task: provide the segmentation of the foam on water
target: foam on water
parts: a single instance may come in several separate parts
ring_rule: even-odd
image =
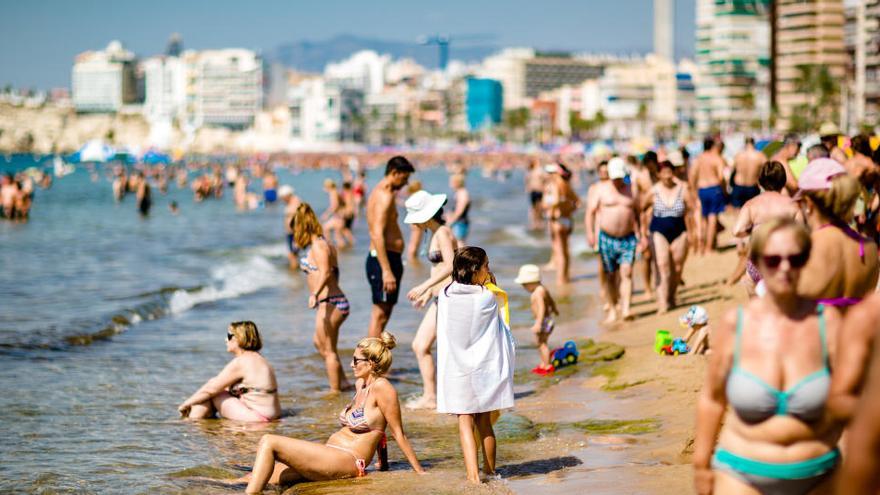
[[[282,285],[289,278],[264,256],[253,255],[241,261],[229,262],[215,269],[212,275],[213,282],[209,285],[193,291],[177,290],[171,296],[168,302],[170,313],[175,314],[180,314],[200,304],[237,297],[255,292],[267,287]]]

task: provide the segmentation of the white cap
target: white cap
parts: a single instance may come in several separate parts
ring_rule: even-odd
[[[608,166],[607,166],[609,177],[612,180],[625,178],[627,174],[626,164],[623,158],[619,157],[615,157],[608,161]]]
[[[540,269],[537,265],[531,264],[527,264],[520,267],[518,275],[514,282],[518,284],[535,283],[539,283],[541,280]]]
[[[421,190],[414,193],[406,200],[405,205],[407,212],[404,222],[408,224],[417,224],[424,223],[431,219],[436,213],[445,203],[447,199],[447,194],[431,194],[423,190]]]
[[[292,196],[294,192],[294,188],[291,186],[287,185],[283,185],[279,187],[278,191],[278,195],[280,198],[284,198],[290,196]]]

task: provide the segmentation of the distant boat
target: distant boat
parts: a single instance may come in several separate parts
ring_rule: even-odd
[[[71,164],[65,163],[60,156],[56,155],[53,160],[53,169],[55,177],[58,178],[63,177],[72,173],[75,171],[75,166]]]

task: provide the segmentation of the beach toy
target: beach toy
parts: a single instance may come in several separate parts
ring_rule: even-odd
[[[689,349],[687,345],[684,340],[680,338],[676,338],[670,345],[665,346],[661,349],[663,354],[668,355],[672,355],[677,356],[680,354],[685,354],[689,352]]]
[[[654,351],[659,354],[662,353],[662,349],[666,346],[670,345],[672,342],[671,333],[667,330],[658,330],[655,335]]]
[[[571,341],[567,341],[563,346],[552,351],[551,356],[551,363],[555,369],[577,363],[579,355],[575,342]]]

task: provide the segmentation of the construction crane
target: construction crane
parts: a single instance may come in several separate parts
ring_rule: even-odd
[[[438,65],[441,70],[445,70],[448,64],[449,58],[449,46],[453,38],[449,35],[434,34],[429,36],[420,36],[417,41],[421,45],[437,45],[438,49]],[[488,41],[495,38],[495,35],[487,34],[470,34],[466,35],[456,35],[454,39],[458,42]]]

